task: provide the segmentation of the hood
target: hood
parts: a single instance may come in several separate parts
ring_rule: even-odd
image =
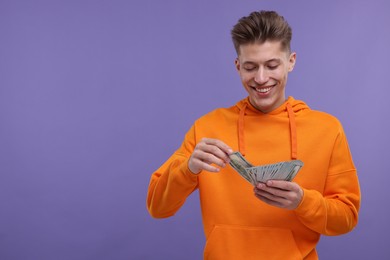
[[[280,106],[274,110],[266,114],[256,109],[249,101],[249,97],[240,101],[235,105],[239,109],[238,130],[238,144],[240,153],[245,157],[245,143],[244,138],[245,130],[245,115],[266,115],[275,116],[288,117],[289,121],[290,134],[291,156],[292,160],[298,159],[297,129],[295,119],[296,116],[304,111],[311,109],[302,101],[296,100],[292,97],[288,97],[288,99]]]

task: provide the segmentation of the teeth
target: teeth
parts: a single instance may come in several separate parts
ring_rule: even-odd
[[[256,91],[261,93],[265,93],[269,91],[270,89],[271,91],[271,87],[267,88],[256,88]]]

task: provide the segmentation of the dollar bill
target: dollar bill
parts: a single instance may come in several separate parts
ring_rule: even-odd
[[[255,179],[254,179],[247,173],[246,169],[249,168],[253,167],[253,165],[246,160],[242,155],[240,152],[234,152],[229,156],[230,158],[230,162],[229,164],[243,177],[252,184],[255,185]]]
[[[259,166],[254,166],[244,158],[240,152],[235,152],[230,155],[230,165],[245,179],[253,185],[255,185],[259,182],[265,182],[268,180],[281,180],[292,181],[296,175],[303,166],[303,162],[299,160],[285,161],[272,164],[268,164]]]
[[[246,168],[247,173],[252,176],[252,178],[256,180],[256,182],[265,182],[272,179],[275,180],[281,180],[292,181],[303,165],[303,162],[299,160],[293,160],[291,161],[279,162],[279,163],[263,165],[254,167]]]

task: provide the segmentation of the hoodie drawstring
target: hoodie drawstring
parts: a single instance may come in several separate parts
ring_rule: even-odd
[[[239,151],[244,157],[245,155],[245,150],[244,131],[244,118],[245,112],[247,105],[247,103],[244,103],[243,107],[241,109],[239,114],[238,125],[238,139]]]
[[[293,160],[297,159],[297,131],[296,127],[295,116],[291,105],[288,101],[286,104],[287,112],[289,119],[290,132],[291,144],[291,157]],[[248,103],[244,103],[242,108],[240,109],[238,121],[238,148],[240,153],[244,156],[245,156],[245,152],[244,129],[244,121],[245,111]]]
[[[287,102],[286,105],[287,110],[289,119],[290,126],[291,144],[291,158],[294,160],[298,159],[297,158],[297,133],[296,126],[295,117],[291,104]]]

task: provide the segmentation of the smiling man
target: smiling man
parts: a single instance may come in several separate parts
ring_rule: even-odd
[[[283,17],[272,11],[260,11],[240,19],[231,32],[237,55],[235,65],[248,96],[232,107],[217,109],[198,119],[187,133],[181,147],[152,175],[148,191],[147,206],[151,216],[158,218],[170,217],[175,214],[194,190],[199,189],[206,244],[204,251],[204,259],[284,259],[318,259],[316,247],[321,235],[340,235],[350,231],[357,225],[360,202],[360,191],[357,174],[342,126],[336,118],[323,112],[312,110],[304,102],[285,96],[288,74],[293,70],[297,55],[289,49],[292,33],[290,27]],[[270,180],[265,183],[256,183],[254,188],[229,165],[229,156],[237,150],[256,166],[298,159],[305,164],[293,181]]]
[[[250,43],[238,46],[238,57],[235,62],[237,70],[238,70],[242,83],[249,95],[249,102],[257,109],[265,113],[272,111],[281,105],[285,102],[285,85],[286,87],[288,73],[292,70],[295,64],[296,54],[283,49],[280,42],[274,41],[267,41],[261,44],[257,43]]]

